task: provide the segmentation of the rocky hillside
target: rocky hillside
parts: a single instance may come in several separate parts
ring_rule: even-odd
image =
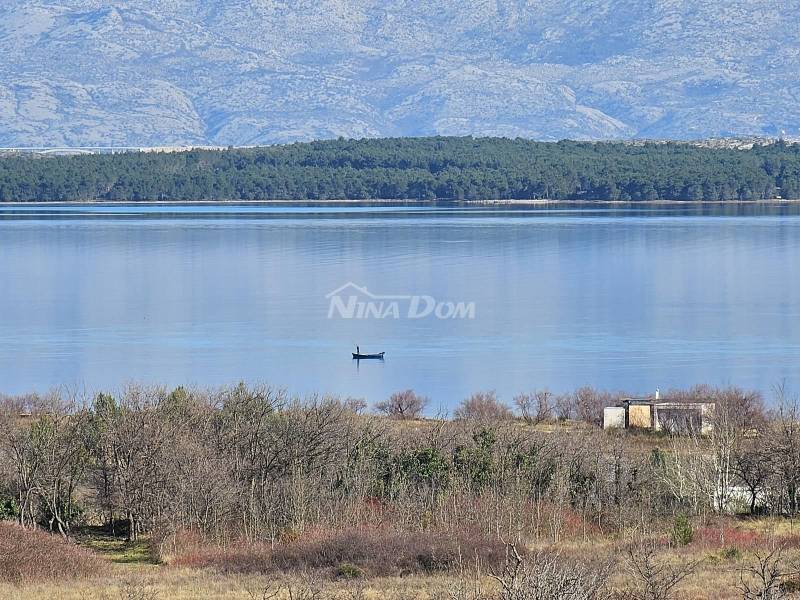
[[[133,0],[5,0],[0,7],[0,146],[79,146],[191,144],[246,145],[335,137],[449,135],[467,134],[554,139],[694,138],[737,135],[800,134],[800,0],[586,0],[582,2],[509,0]]]

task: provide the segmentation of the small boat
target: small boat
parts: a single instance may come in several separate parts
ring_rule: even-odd
[[[352,353],[352,357],[357,360],[368,359],[374,359],[383,360],[385,352],[381,352],[376,354],[366,354]]]

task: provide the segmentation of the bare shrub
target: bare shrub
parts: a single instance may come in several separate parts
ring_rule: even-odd
[[[282,586],[274,586],[259,587],[255,589],[246,588],[245,590],[251,600],[274,600],[280,597],[281,594]]]
[[[634,580],[635,588],[631,590],[625,590],[619,597],[624,600],[668,600],[675,597],[675,590],[682,581],[693,574],[702,561],[683,561],[675,563],[659,556],[658,546],[653,541],[642,541],[627,548],[625,554],[625,567]]]
[[[353,564],[372,576],[384,576],[405,573],[432,573],[449,571],[457,565],[460,556],[476,556],[485,564],[494,566],[502,562],[503,546],[499,541],[478,534],[462,533],[446,535],[435,532],[415,532],[368,528],[310,534],[292,543],[279,546],[275,549],[272,559],[275,566],[282,570],[301,570],[327,568],[335,568],[344,563]]]
[[[513,414],[510,408],[498,400],[494,391],[487,392],[478,392],[463,401],[454,411],[454,415],[455,419],[470,420],[490,421],[499,420],[505,420],[513,418]]]
[[[158,600],[159,596],[158,592],[153,587],[151,583],[142,579],[129,579],[124,581],[119,596],[121,600]]]
[[[148,541],[149,548],[151,556],[160,563],[171,563],[174,556],[187,556],[204,549],[209,550],[208,542],[198,532],[183,528],[177,530],[169,532],[162,530],[155,531]]]
[[[499,600],[603,600],[612,598],[612,594],[607,585],[611,564],[593,564],[585,561],[579,562],[565,560],[559,554],[543,551],[525,559],[514,544],[507,544],[506,558],[502,571],[498,573],[494,572],[490,575],[500,586]]]
[[[19,583],[69,579],[87,577],[103,572],[104,563],[92,553],[58,537],[41,531],[24,529],[18,525],[0,522],[0,581]]]
[[[349,571],[357,570],[371,576],[383,576],[414,573],[433,573],[450,571],[458,565],[461,556],[471,556],[492,567],[502,564],[504,554],[503,545],[497,540],[478,534],[465,533],[450,535],[428,532],[401,531],[373,528],[311,532],[291,541],[274,546],[239,544],[227,549],[198,549],[177,557],[172,564],[183,567],[212,568],[225,573],[258,573],[328,571],[331,576],[337,577],[344,564]]]
[[[266,573],[274,570],[272,559],[272,551],[270,547],[262,544],[237,544],[231,547],[222,548],[209,545],[186,550],[176,555],[170,564],[180,567],[197,568],[211,568],[226,574],[245,573]]]
[[[751,562],[741,567],[738,588],[742,595],[743,600],[777,600],[789,596],[784,585],[787,578],[800,575],[800,568],[795,564],[787,564],[783,557],[783,549],[780,545],[767,552],[755,552]]]
[[[419,418],[429,402],[428,398],[417,395],[413,390],[410,389],[392,394],[388,400],[376,404],[375,408],[380,412],[392,418],[399,419],[414,419]]]
[[[321,600],[326,597],[323,594],[323,586],[321,581],[317,578],[308,574],[303,574],[299,582],[289,582],[275,586],[269,586],[255,590],[250,589],[246,590],[248,595],[251,600],[276,600],[282,598],[288,598],[288,600]]]
[[[367,593],[367,583],[362,577],[357,579],[348,581],[340,597],[343,600],[366,600],[370,597]]]
[[[299,582],[287,583],[285,586],[289,600],[321,600],[323,597],[323,586],[322,581],[315,576],[310,574],[304,574],[301,578]]]
[[[459,557],[457,572],[457,578],[444,590],[439,592],[434,596],[435,600],[494,600],[494,595],[485,591],[482,584],[484,579],[480,560],[476,558],[469,562],[464,561],[463,557]]]

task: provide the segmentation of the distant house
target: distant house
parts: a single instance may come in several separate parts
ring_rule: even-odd
[[[604,412],[604,429],[622,428],[627,429],[648,429],[654,431],[665,431],[678,434],[684,434],[692,432],[698,432],[705,435],[711,433],[713,425],[712,420],[715,407],[715,402],[692,402],[674,401],[667,399],[661,399],[657,391],[654,397],[642,398],[624,398],[617,406],[605,407]]]

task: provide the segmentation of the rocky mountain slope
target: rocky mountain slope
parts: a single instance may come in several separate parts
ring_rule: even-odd
[[[577,3],[558,0],[120,0],[5,0],[0,7],[0,146],[87,146],[191,144],[246,145],[335,137],[467,134],[555,139],[694,138],[735,135],[798,135],[800,128],[800,0],[585,0]]]

